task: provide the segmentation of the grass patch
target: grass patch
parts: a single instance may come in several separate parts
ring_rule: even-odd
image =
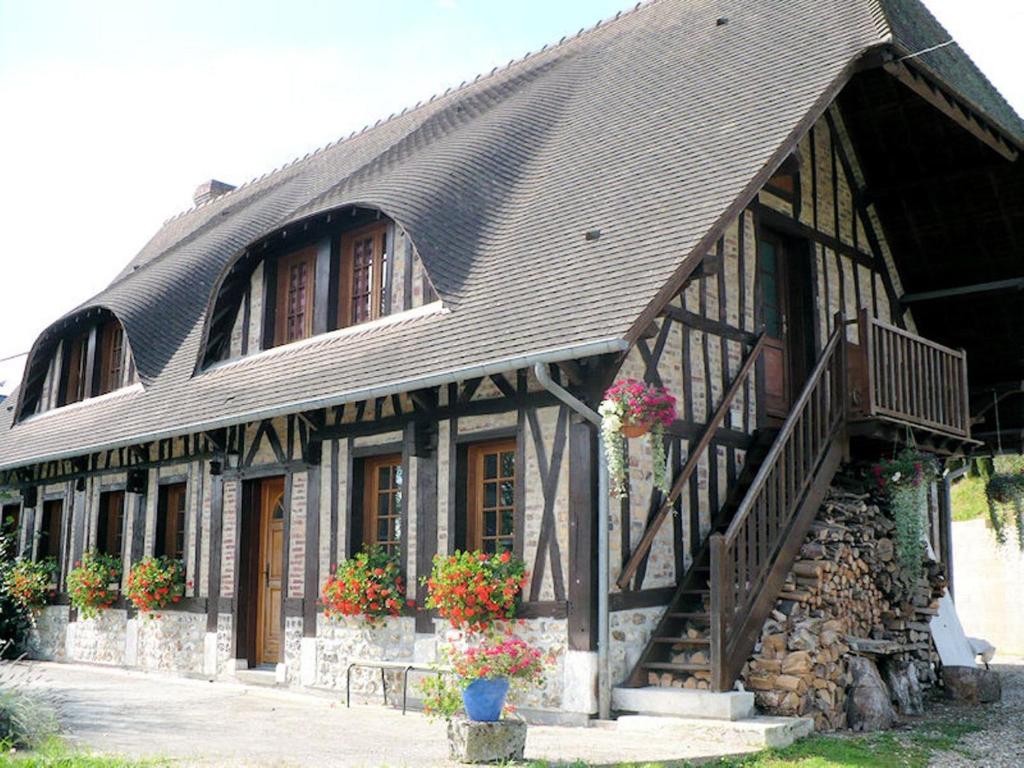
[[[171,765],[167,760],[136,760],[115,756],[94,755],[71,747],[59,738],[54,737],[45,742],[40,748],[30,751],[5,750],[0,756],[0,768],[12,767],[21,768],[164,768]]]
[[[987,498],[985,492],[986,481],[984,477],[977,477],[967,476],[954,484],[951,489],[952,511],[952,520],[957,521],[966,521],[987,517],[989,513]]]

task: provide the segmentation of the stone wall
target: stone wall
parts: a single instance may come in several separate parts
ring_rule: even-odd
[[[646,644],[665,610],[664,606],[612,612],[609,618],[610,638],[609,661],[610,675],[613,686],[622,682],[636,664]]]
[[[68,645],[68,656],[70,660],[123,666],[126,662],[127,624],[127,612],[122,609],[106,609],[100,611],[98,617],[91,619],[84,619],[79,616],[77,620],[69,624],[67,629]]]
[[[328,619],[320,613],[317,618],[317,667],[314,679],[317,687],[344,691],[349,660],[355,658],[413,662],[415,638],[414,618],[408,617],[386,618],[381,626],[370,629],[363,621],[353,618]],[[351,689],[354,696],[380,699],[381,694],[379,669],[352,669]],[[400,681],[395,674],[388,684],[390,690],[400,690]]]
[[[203,673],[204,640],[206,627],[206,615],[179,611],[164,611],[157,614],[137,615],[132,621],[136,635],[136,665],[142,669],[168,671],[183,673]]]
[[[34,627],[31,631],[27,645],[27,652],[30,658],[45,660],[62,661],[66,659],[67,641],[67,632],[69,620],[69,606],[65,605],[47,606],[36,613],[34,620]]]

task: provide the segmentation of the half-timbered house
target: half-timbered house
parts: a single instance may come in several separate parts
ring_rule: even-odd
[[[333,566],[370,542],[398,552],[409,584],[418,584],[437,552],[510,549],[525,558],[530,575],[517,630],[556,654],[556,668],[527,705],[565,718],[594,716],[614,685],[647,683],[649,671],[701,672],[712,690],[731,690],[817,507],[841,463],[908,439],[947,455],[1021,440],[1020,383],[1023,379],[1024,124],[918,0],[802,0],[742,2],[656,0],[421,103],[237,188],[214,181],[199,188],[196,207],[169,220],[104,291],[47,327],[30,351],[22,384],[0,410],[0,485],[11,491],[22,553],[58,558],[57,596],[37,621],[36,655],[224,677],[266,667],[285,685],[343,690],[350,658],[429,661],[444,627],[423,606],[375,631],[325,619],[317,595]],[[594,410],[608,384],[626,375],[662,383],[680,398],[679,418],[667,431],[672,493],[652,490],[650,456],[639,441],[630,441],[631,491],[621,503],[605,498]],[[89,548],[120,554],[127,565],[154,552],[182,559],[188,576],[186,599],[144,622],[123,601],[87,621],[71,612],[65,593],[67,569]],[[663,651],[687,640],[707,649],[702,663],[676,665]],[[697,637],[681,634],[689,619],[706,623]],[[380,679],[371,672],[356,681],[367,691]]]

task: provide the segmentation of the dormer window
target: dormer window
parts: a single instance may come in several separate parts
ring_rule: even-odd
[[[346,299],[341,302],[339,328],[376,319],[387,313],[388,283],[387,223],[380,222],[346,234],[342,238],[342,267],[340,295]]]
[[[227,266],[209,310],[205,344],[197,371],[214,364],[329,333],[377,321],[391,315],[413,310],[438,300],[425,267],[408,233],[380,210],[359,206],[347,206],[286,226],[256,241]]]
[[[72,338],[68,343],[68,349],[65,359],[65,374],[62,389],[64,394],[59,405],[65,405],[81,401],[86,398],[88,391],[88,371],[89,367],[88,348],[91,333],[86,331]]]
[[[315,289],[316,248],[310,247],[283,257],[278,261],[277,290],[277,299],[274,346],[280,345],[307,338],[313,334],[313,316]]]
[[[99,333],[100,345],[100,357],[101,363],[99,389],[98,394],[102,394],[116,390],[125,385],[125,350],[123,330],[119,322],[112,320],[102,326]]]

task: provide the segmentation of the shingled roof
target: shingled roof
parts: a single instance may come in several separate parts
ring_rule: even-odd
[[[98,306],[114,311],[126,328],[143,385],[12,423],[14,396],[0,412],[0,468],[71,455],[459,378],[470,365],[509,371],[537,353],[553,360],[626,348],[631,330],[656,296],[693,266],[717,232],[752,195],[843,85],[864,52],[897,42],[915,48],[940,44],[949,37],[916,0],[713,0],[656,0],[335,144],[169,220],[108,288],[64,318]],[[445,308],[384,327],[342,330],[196,373],[210,300],[227,265],[258,238],[319,213],[352,204],[377,207],[398,222],[413,239]],[[959,49],[949,45],[928,56],[928,65],[1018,139],[1024,136],[1021,121]],[[64,327],[59,320],[36,342],[36,356]],[[590,229],[601,229],[600,240],[585,239]]]

